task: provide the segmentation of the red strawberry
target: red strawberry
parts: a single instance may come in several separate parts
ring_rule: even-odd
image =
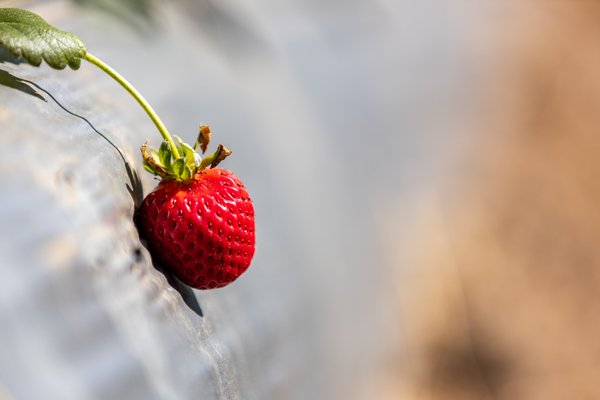
[[[234,174],[221,168],[213,168],[199,171],[190,182],[179,182],[171,180],[162,181],[154,192],[150,193],[144,200],[139,211],[141,232],[149,243],[155,257],[182,281],[190,286],[202,289],[221,287],[231,283],[247,269],[253,257],[255,242],[255,226],[253,205],[244,186]]]
[[[243,184],[233,173],[221,168],[205,168],[209,165],[214,166],[231,152],[221,144],[216,153],[199,162],[199,156],[180,141],[179,149],[190,156],[180,162],[174,161],[168,144],[163,144],[159,150],[149,152],[145,145],[141,147],[146,168],[163,178],[157,188],[144,199],[139,210],[138,221],[141,234],[147,241],[154,257],[184,283],[195,288],[204,289],[223,287],[238,278],[250,265],[255,250],[255,226],[253,205]],[[200,137],[195,146],[205,147],[208,140]]]

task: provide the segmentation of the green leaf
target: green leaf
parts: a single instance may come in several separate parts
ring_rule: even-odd
[[[57,29],[50,25],[42,18],[36,14],[29,11],[13,8],[0,8],[0,44],[17,57],[23,58],[29,63],[35,66],[39,66],[43,59],[51,68],[62,69],[68,66],[74,69],[78,69],[82,58],[86,56],[86,48],[82,41],[75,35]]]

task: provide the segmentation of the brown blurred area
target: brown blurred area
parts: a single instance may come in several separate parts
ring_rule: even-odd
[[[394,281],[396,297],[390,300],[390,310],[400,323],[388,329],[397,344],[390,354],[372,395],[380,399],[600,399],[600,73],[600,1],[509,1],[490,4],[479,26],[479,37],[473,39],[473,57],[489,59],[477,104],[473,105],[464,146],[449,164],[449,173],[414,199],[409,210],[398,204],[381,224],[384,247],[397,271]]]

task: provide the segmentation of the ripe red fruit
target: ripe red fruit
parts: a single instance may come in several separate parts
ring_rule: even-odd
[[[221,168],[209,168],[198,171],[191,180],[184,181],[166,180],[161,181],[157,188],[144,199],[139,210],[139,223],[142,236],[146,239],[155,258],[183,282],[190,286],[201,289],[222,287],[234,281],[249,267],[255,250],[255,225],[253,204],[243,184],[233,173]]]

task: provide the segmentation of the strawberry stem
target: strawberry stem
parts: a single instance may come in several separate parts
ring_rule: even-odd
[[[163,139],[167,141],[175,159],[178,159],[180,156],[179,152],[170,134],[165,126],[150,105],[136,89],[126,79],[105,63],[88,52],[85,56],[85,59],[99,68],[106,73],[116,81],[134,97],[154,123]]]

